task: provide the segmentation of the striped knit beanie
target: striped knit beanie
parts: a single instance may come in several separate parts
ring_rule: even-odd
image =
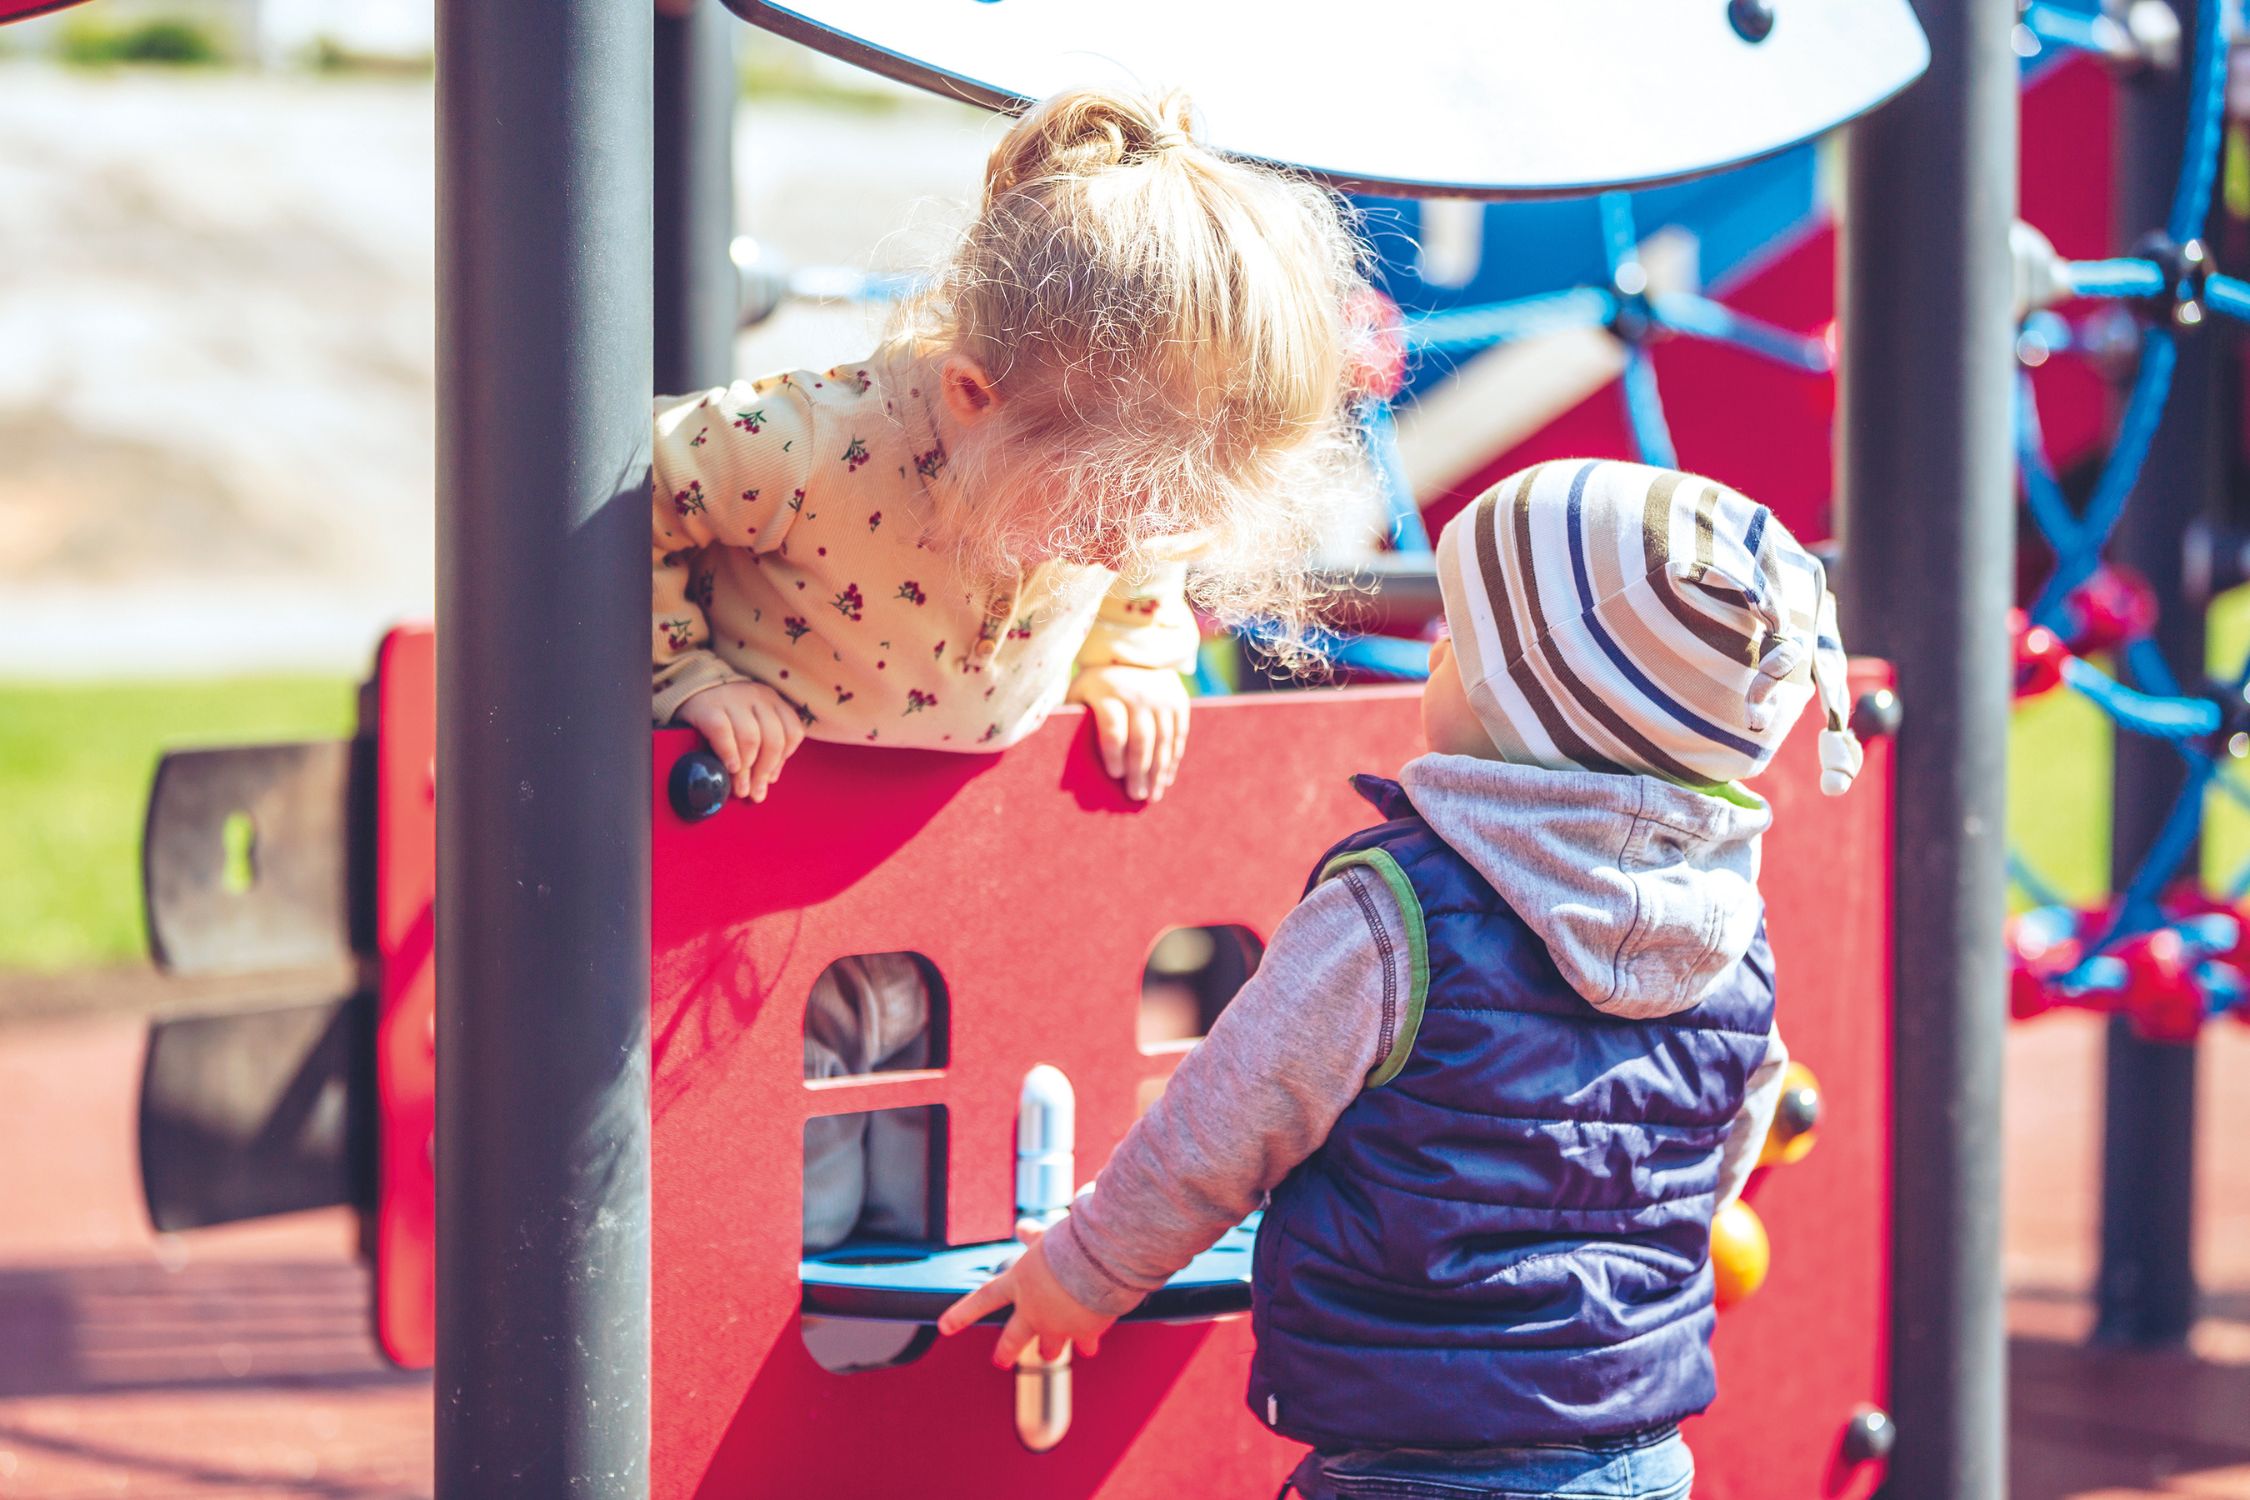
[[[1810,698],[1820,699],[1822,792],[1846,792],[1861,766],[1861,748],[1849,728],[1844,655],[1823,568],[1764,507],[1713,481],[1669,470],[1604,460],[1542,464],[1505,479],[1449,522],[1437,543],[1437,569],[1452,641],[1467,697],[1504,758],[1522,763],[1655,775],[1690,786],[1715,786],[1749,778],[1765,768]]]

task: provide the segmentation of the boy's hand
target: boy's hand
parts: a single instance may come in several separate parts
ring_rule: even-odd
[[[675,719],[699,731],[732,777],[734,794],[761,803],[785,761],[802,743],[805,729],[793,705],[765,684],[737,681],[716,685],[694,693],[676,710]]]
[[[1018,1236],[1029,1248],[1002,1272],[949,1307],[938,1321],[939,1333],[950,1336],[972,1325],[989,1312],[1012,1305],[1015,1310],[1000,1333],[993,1362],[1002,1369],[1012,1368],[1027,1347],[1036,1340],[1041,1356],[1052,1361],[1074,1345],[1082,1356],[1096,1355],[1101,1337],[1117,1319],[1094,1311],[1071,1297],[1051,1270],[1042,1245],[1045,1230],[1027,1222],[1018,1225]]]
[[[1190,700],[1179,674],[1168,670],[1112,665],[1082,669],[1073,681],[1065,701],[1087,705],[1096,724],[1100,751],[1107,774],[1122,781],[1128,795],[1136,801],[1159,801],[1174,780],[1187,741]]]

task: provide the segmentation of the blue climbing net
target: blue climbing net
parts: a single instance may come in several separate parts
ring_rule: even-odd
[[[2073,598],[2094,575],[2135,491],[2170,394],[2181,339],[2215,316],[2250,323],[2250,283],[2212,271],[2200,243],[2217,176],[2228,61],[2221,0],[2199,0],[2187,143],[2167,222],[2136,256],[2055,264],[2056,295],[2124,303],[2136,311],[2137,366],[2116,434],[2082,511],[2071,506],[2048,458],[2027,368],[2020,377],[2015,411],[2020,477],[2027,508],[2056,563],[2027,613],[2035,625],[2066,628]],[[1721,343],[1808,373],[1829,373],[1831,356],[1821,340],[1766,324],[1698,294],[1652,291],[1638,253],[1630,198],[1615,192],[1599,200],[1609,282],[1407,318],[1406,343],[1415,354],[1460,354],[1572,327],[1606,327],[1625,348],[1622,397],[1634,446],[1643,462],[1673,467],[1674,449],[1648,348],[1658,336],[1679,335]],[[2207,792],[2215,790],[2250,809],[2250,791],[2229,772],[2220,696],[2188,693],[2144,630],[2120,646],[2118,676],[2078,654],[2062,662],[2061,682],[2093,703],[2122,730],[2173,744],[2188,765],[2185,785],[2147,854],[2121,894],[2109,932],[2088,948],[2089,965],[2118,940],[2166,923],[2159,901],[2195,845]],[[1428,538],[1398,472],[1386,411],[1369,411],[1370,440],[1388,480],[1393,544],[1403,551],[1427,551]],[[2085,14],[2034,0],[2022,19],[2037,43],[2116,55],[2117,41]],[[1338,637],[1322,643],[1345,666],[1395,676],[1423,676],[1427,652],[1416,642]],[[2036,359],[2054,351],[2100,349],[2055,313],[2041,307],[2028,313],[2019,350]],[[2053,887],[2012,854],[2011,877],[2037,904],[2065,905]],[[2225,702],[2242,703],[2250,686],[2250,660],[2226,687]],[[2224,892],[2230,906],[2250,894],[2250,864]]]
[[[2138,309],[2138,362],[2113,441],[2081,512],[2072,510],[2049,462],[2028,374],[2019,377],[2015,439],[2026,509],[2054,555],[2054,569],[2028,609],[2030,623],[2067,633],[2072,596],[2093,578],[2135,492],[2170,395],[2182,337],[2193,336],[2212,315],[2250,323],[2250,283],[2212,271],[2201,242],[2216,182],[2222,135],[2228,49],[2220,0],[2199,0],[2195,50],[2190,62],[2190,108],[2183,161],[2165,225],[2134,257],[2061,263],[2061,289],[2078,298],[2129,302]],[[2063,662],[2062,681],[2101,710],[2120,730],[2169,742],[2187,763],[2182,788],[2145,855],[2119,895],[2106,932],[2090,948],[2095,956],[2124,938],[2168,924],[2160,902],[2194,849],[2210,790],[2250,808],[2250,793],[2228,769],[2234,756],[2221,737],[2226,704],[2241,704],[2250,685],[2250,659],[2212,694],[2188,693],[2145,629],[2119,645],[2116,676],[2078,655]],[[2044,40],[2104,50],[2101,37],[2073,33],[2065,14],[2037,4],[2027,14]],[[2084,347],[2065,323],[2049,312],[2035,311],[2026,321],[2026,334],[2046,348]],[[2030,899],[2043,906],[2065,905],[2053,886],[2012,853],[2011,877]],[[2250,864],[2222,892],[2230,907],[2250,893]]]

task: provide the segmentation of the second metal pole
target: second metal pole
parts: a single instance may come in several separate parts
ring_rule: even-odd
[[[2010,415],[2014,331],[2008,237],[2016,206],[2017,78],[2011,0],[1915,0],[1933,54],[1929,73],[1895,102],[1849,128],[1841,233],[1841,394],[1838,468],[1847,643],[1895,662],[1905,714],[1895,754],[1892,1313],[1890,1400],[1898,1438],[1885,1493],[1903,1500],[1998,1500],[2006,1494],[2000,1127],[2004,1023],[2004,780],[2012,670],[2006,620],[2014,582],[2015,492]]]
[[[2140,1041],[2121,1019],[2112,1019],[2107,1035],[2097,1342],[2169,1346],[2185,1340],[2194,1318],[2196,1294],[2191,1242],[2193,1191],[2196,1047]],[[2111,555],[2146,576],[2160,604],[2156,642],[2183,683],[2197,684],[2204,670],[2205,623],[2183,584],[2183,540],[2193,521],[2213,507],[2224,483],[2224,428],[2218,411],[2220,329],[2181,335],[2171,396]],[[2125,250],[2166,220],[2187,134],[2189,70],[2144,73],[2126,82],[2120,109],[2116,174],[2120,248]],[[2131,878],[2185,781],[2186,766],[2172,745],[2119,733],[2114,759],[2112,867],[2117,889]],[[2183,58],[2194,54],[2196,6],[2181,4]]]
[[[732,130],[739,89],[735,45],[740,23],[716,0],[666,0],[658,7],[655,41],[655,330],[654,379],[659,394],[681,394],[729,382],[739,310],[738,279],[729,255],[734,226]]]

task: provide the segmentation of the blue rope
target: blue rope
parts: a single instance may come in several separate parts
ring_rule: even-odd
[[[2108,947],[2117,938],[2153,928],[2161,918],[2157,898],[2192,852],[2202,822],[2203,794],[2215,772],[2215,763],[2206,757],[2191,765],[2185,782],[2140,867],[2125,890],[2116,922],[2096,945],[2096,952]]]
[[[1599,196],[1599,211],[1604,237],[1605,258],[1614,284],[1622,267],[1638,264],[1638,242],[1630,196],[1621,192],[1608,192]]]
[[[2151,261],[2135,258],[2110,259],[2066,262],[2062,268],[2065,280],[2074,294],[2081,297],[2144,298],[2162,296],[2167,290],[2162,273]]]
[[[2227,55],[2222,0],[2199,0],[2196,13],[2196,38],[2190,85],[2190,109],[2182,172],[2174,196],[2166,229],[2175,245],[2200,237],[2209,211],[2223,132],[2223,103],[2226,87]]]
[[[1418,353],[1455,353],[1478,349],[1564,328],[1602,326],[1615,315],[1616,299],[1604,288],[1580,287],[1559,292],[1543,293],[1500,303],[1461,308],[1409,317],[1401,325],[1409,346]]]
[[[1750,317],[1709,298],[1694,294],[1672,293],[1652,298],[1652,310],[1659,321],[1668,328],[1709,341],[1730,345],[1808,373],[1828,373],[1832,365],[1826,347],[1820,339],[1789,331]]]
[[[2043,0],[2034,0],[2022,12],[2018,21],[2042,42],[2098,53],[2107,52],[2094,29],[2094,15],[2047,3]]]
[[[2204,291],[2205,304],[2213,311],[2240,321],[2250,322],[2250,283],[2226,275],[2213,275],[2207,279]]]
[[[1404,680],[1425,680],[1429,674],[1430,644],[1424,641],[1370,635],[1345,638],[1330,638],[1325,642],[1331,659],[1341,666]]]
[[[2135,691],[2113,679],[2085,659],[2071,656],[2062,663],[2062,678],[2067,685],[2091,701],[2122,728],[2149,737],[2167,740],[2187,740],[2216,733],[2222,724],[2219,706],[2207,699],[2183,697],[2160,697]]]
[[[2126,643],[2124,650],[2124,664],[2138,687],[2144,692],[2163,697],[2182,697],[2181,689],[2162,653],[2151,638],[2143,636]]]
[[[1629,343],[1625,350],[1625,365],[1622,382],[1627,416],[1641,463],[1664,468],[1677,468],[1677,456],[1669,430],[1652,362],[1644,348]]]
[[[2016,851],[2010,850],[2006,857],[2008,877],[2025,895],[2033,906],[2052,907],[2067,907],[2071,904],[2058,888],[2046,881],[2025,862]]]
[[[2163,416],[2177,357],[2177,347],[2169,333],[2152,327],[2144,338],[2140,365],[2118,432],[2070,551],[2058,558],[2056,570],[2035,600],[2031,613],[2033,621],[2053,627],[2069,594],[2092,573],[2137,484],[2150,447]]]

